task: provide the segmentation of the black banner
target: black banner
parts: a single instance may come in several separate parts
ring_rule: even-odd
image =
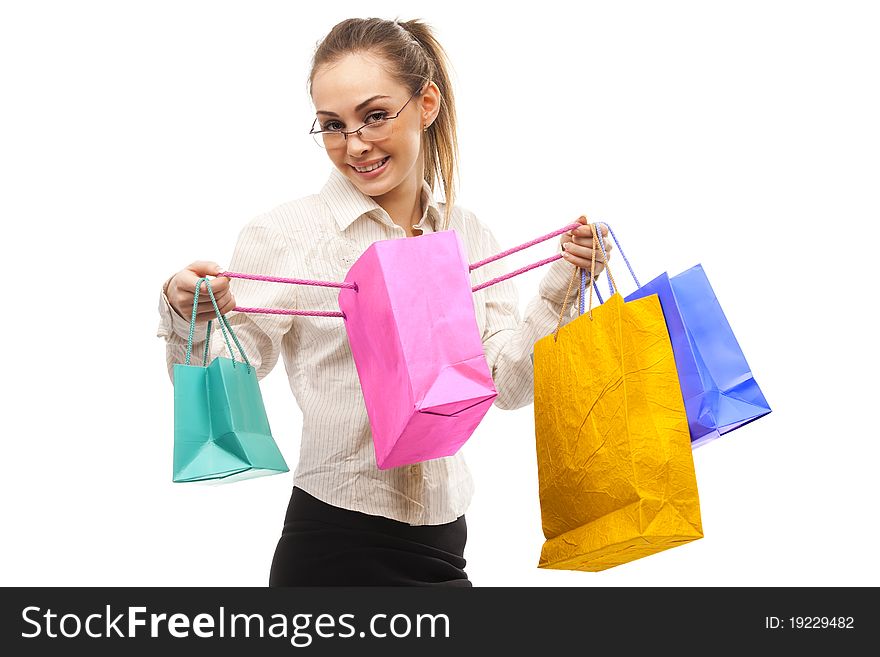
[[[231,654],[245,650],[268,655],[304,652],[310,654],[448,654],[454,650],[539,650],[543,653],[573,649],[621,653],[649,649],[689,654],[756,646],[848,649],[879,636],[875,589],[831,588],[484,588],[448,590],[381,588],[187,588],[14,588],[2,590],[2,647],[6,654],[61,654],[80,649],[91,655],[116,654],[128,648],[161,650],[163,654]]]

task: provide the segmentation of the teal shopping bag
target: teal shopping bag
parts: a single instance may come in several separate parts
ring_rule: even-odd
[[[208,277],[203,277],[196,284],[185,363],[174,365],[174,433],[173,482],[212,481],[222,483],[287,472],[288,467],[272,436],[256,374],[225,316],[219,312]],[[192,346],[201,281],[205,282],[218,318],[218,324],[231,355],[230,335],[237,346],[243,362],[219,356],[207,364],[212,321],[207,324],[205,352],[202,366],[190,365]]]

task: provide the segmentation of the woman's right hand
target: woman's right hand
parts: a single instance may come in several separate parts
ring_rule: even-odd
[[[217,263],[209,261],[196,261],[174,275],[166,284],[165,293],[171,306],[177,314],[187,321],[191,321],[195,286],[197,281],[206,276],[216,276],[223,270]],[[226,277],[217,277],[210,280],[213,294],[221,314],[226,314],[235,308],[236,304],[229,287],[230,278]],[[200,288],[196,323],[201,324],[216,318],[216,314],[205,284],[203,281]]]

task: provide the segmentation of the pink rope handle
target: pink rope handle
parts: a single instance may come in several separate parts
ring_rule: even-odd
[[[356,283],[342,282],[334,282],[304,279],[278,277],[226,271],[224,271],[216,275],[232,278],[238,278],[252,280],[316,286],[342,288],[358,290]],[[294,310],[236,306],[233,311],[249,313],[303,316],[337,317],[346,318],[343,312],[327,311]]]
[[[344,288],[358,290],[356,283],[342,282],[334,282],[304,279],[277,277],[225,271],[216,275],[220,276],[270,282],[274,282],[305,285]]]
[[[334,282],[304,279],[278,277],[227,271],[223,271],[215,276],[271,282],[352,289],[358,291],[357,283],[350,282]],[[562,228],[477,262],[469,265],[469,272],[485,265],[576,228],[580,226],[580,222],[574,222]],[[235,306],[232,311],[251,313],[273,314],[302,316],[345,317],[343,312],[325,311],[292,310]],[[520,268],[512,272],[472,287],[472,293],[554,261],[562,257],[561,253]]]
[[[508,274],[503,275],[490,280],[473,287],[472,288],[472,293],[515,276],[562,258],[562,254],[557,254],[532,264],[520,268]]]
[[[240,307],[236,306],[233,310],[240,312],[253,313],[275,314],[284,315],[309,316],[334,317],[340,317],[345,318],[344,313],[333,311],[320,311],[298,310],[277,309],[253,307]]]
[[[582,225],[578,222],[573,222],[560,229],[520,245],[512,248],[470,265],[469,270],[472,271],[478,268],[514,253],[520,251],[537,244],[574,229]],[[472,293],[523,273],[562,258],[562,254],[560,253],[553,256],[523,267],[512,272],[495,278],[473,287]]]

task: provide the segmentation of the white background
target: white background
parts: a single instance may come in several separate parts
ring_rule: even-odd
[[[305,135],[313,117],[305,83],[314,45],[337,21],[350,16],[421,17],[434,26],[454,65],[462,158],[460,200],[491,226],[502,245],[512,246],[571,222],[581,213],[613,225],[643,280],[702,263],[774,413],[694,452],[705,539],[599,573],[538,570],[541,543],[532,406],[510,412],[493,408],[464,449],[477,485],[468,520],[467,570],[476,586],[783,585],[878,585],[878,350],[874,320],[880,138],[879,18],[869,2],[466,3],[406,2],[151,2],[5,2],[0,13],[0,165],[3,293],[2,530],[0,581],[3,585],[264,585],[293,482],[290,474],[213,487],[171,483],[173,393],[156,329],[160,283],[197,258],[227,264],[239,230],[252,216],[319,189],[331,169],[325,154]],[[273,432],[292,470],[297,461],[301,417],[280,364],[261,384]],[[511,269],[555,252],[547,243],[510,258]],[[522,308],[537,289],[540,269],[518,278]]]

